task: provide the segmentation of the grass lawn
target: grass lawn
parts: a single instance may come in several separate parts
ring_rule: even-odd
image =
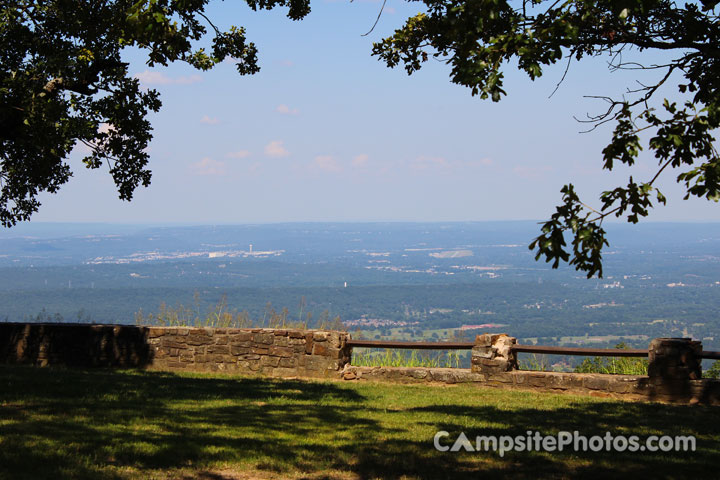
[[[280,478],[338,479],[405,478],[610,478],[717,478],[720,461],[720,408],[620,402],[597,398],[498,390],[468,386],[435,387],[361,383],[278,380],[229,376],[131,371],[85,370],[0,366],[0,479],[129,478],[275,479]],[[495,452],[437,452],[432,444],[436,431],[447,430],[453,439],[462,431],[474,442],[475,435],[524,435],[528,429],[546,434],[577,430],[586,437],[597,434],[658,435],[696,435],[698,451],[666,453],[510,452],[501,457]]]

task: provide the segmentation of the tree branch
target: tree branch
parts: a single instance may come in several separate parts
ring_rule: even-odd
[[[378,23],[381,16],[385,7],[387,0],[383,0],[383,3],[375,21],[370,30],[366,33],[361,35],[362,36],[366,36],[370,34],[375,28]]]

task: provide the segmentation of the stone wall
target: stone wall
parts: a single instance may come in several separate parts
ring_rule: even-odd
[[[113,367],[195,371],[221,371],[264,376],[332,378],[359,381],[386,381],[408,383],[471,383],[479,386],[526,389],[647,400],[693,403],[720,404],[720,380],[701,379],[700,362],[701,343],[685,339],[654,339],[649,350],[649,376],[585,374],[517,370],[517,358],[511,348],[517,340],[504,334],[479,335],[472,351],[471,369],[437,368],[361,367],[350,365],[351,348],[347,346],[349,334],[335,331],[280,329],[243,329],[67,324],[0,323],[0,363],[89,367]]]
[[[350,349],[346,345],[348,334],[334,331],[279,329],[241,329],[129,326],[123,325],[43,324],[0,323],[0,363],[14,363],[40,365],[60,365],[82,367],[130,367],[165,370],[222,371],[288,377],[300,376],[315,377],[337,376],[350,357]]]
[[[616,395],[671,402],[720,404],[720,381],[701,378],[701,365],[702,343],[688,338],[658,338],[651,341],[648,351],[648,376],[585,374],[546,372],[525,372],[517,370],[517,359],[511,347],[516,344],[516,339],[505,334],[485,334],[477,336],[472,351],[471,372],[481,376],[485,384],[491,384],[590,393]]]
[[[67,324],[0,323],[0,363],[12,363],[31,364],[40,366],[53,365],[61,365],[79,367],[93,367],[97,366],[116,367],[144,367],[152,363],[153,352],[147,341],[147,328],[106,325]]]
[[[283,377],[305,376],[310,377],[324,377],[335,376],[350,359],[350,349],[346,346],[347,334],[333,331],[280,329],[165,328],[149,327],[147,341],[154,355],[150,368],[163,369],[179,369],[199,371],[233,371]]]
[[[621,398],[635,400],[687,403],[700,403],[720,405],[720,380],[701,379],[700,361],[702,348],[701,342],[686,339],[662,338],[653,340],[650,345],[648,376],[629,375],[585,374],[566,372],[519,371],[516,355],[512,348],[516,343],[516,339],[505,334],[484,334],[477,336],[472,351],[471,370],[444,368],[427,368],[359,367],[346,364],[342,376],[345,380],[362,381],[386,381],[408,383],[476,384],[480,386]]]

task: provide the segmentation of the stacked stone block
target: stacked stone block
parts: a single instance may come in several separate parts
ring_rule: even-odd
[[[701,365],[702,345],[701,341],[694,341],[689,338],[656,338],[651,341],[648,351],[648,376],[652,379],[676,380],[683,381],[700,379],[702,371]]]
[[[648,374],[650,386],[654,399],[674,401],[688,399],[693,402],[702,401],[705,396],[712,395],[710,385],[701,381],[701,357],[703,348],[701,342],[692,340],[688,338],[656,338],[651,341],[648,351]]]
[[[511,348],[517,341],[515,337],[510,337],[506,334],[485,334],[481,335],[477,335],[471,355],[471,371],[475,373],[490,374],[494,374],[511,371],[517,369],[517,360],[515,355]]]

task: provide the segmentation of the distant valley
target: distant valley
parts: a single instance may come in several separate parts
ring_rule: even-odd
[[[372,338],[439,339],[474,335],[474,329],[503,330],[527,341],[555,344],[589,344],[611,346],[621,340],[631,345],[645,345],[652,336],[693,336],[720,350],[720,224],[672,224],[610,225],[610,245],[605,254],[605,279],[590,279],[566,266],[557,270],[535,261],[527,246],[539,230],[534,222],[479,222],[475,223],[334,223],[149,227],[145,226],[30,224],[0,231],[0,318],[7,320],[91,321],[101,323],[134,323],[136,312],[156,312],[162,304],[194,309],[200,317],[224,300],[229,310],[247,311],[251,318],[262,321],[270,304],[276,310],[287,308],[287,318],[311,322],[338,315],[358,334]]]

